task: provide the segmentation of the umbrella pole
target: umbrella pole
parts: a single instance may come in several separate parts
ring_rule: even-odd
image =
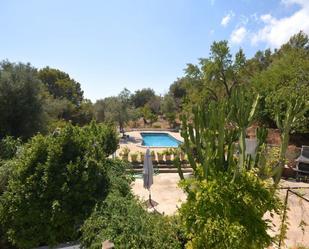
[[[151,199],[151,192],[149,187],[149,202],[152,207],[153,207],[153,205]]]

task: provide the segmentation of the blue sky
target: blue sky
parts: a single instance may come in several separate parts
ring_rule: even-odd
[[[247,56],[251,57],[258,49],[275,48],[279,46],[288,39],[290,35],[302,30],[309,34],[309,0],[154,0],[87,0],[29,0],[25,1],[15,0],[0,0],[0,22],[1,28],[0,59],[7,59],[14,62],[29,62],[34,66],[40,68],[47,65],[64,71],[81,83],[85,96],[93,101],[108,96],[117,94],[125,87],[133,92],[138,89],[151,86],[157,93],[163,94],[167,92],[170,84],[183,74],[186,63],[196,63],[198,58],[208,56],[211,43],[215,40],[229,40],[233,54],[240,46],[244,49]]]

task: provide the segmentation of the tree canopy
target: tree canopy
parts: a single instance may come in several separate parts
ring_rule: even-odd
[[[44,111],[44,102],[42,94],[43,86],[37,75],[37,70],[29,64],[23,64],[21,63],[17,64],[6,61],[2,61],[0,64],[0,138],[8,135],[16,137],[21,137],[25,139],[29,138],[40,131],[44,131],[46,123],[46,117]]]
[[[39,69],[38,76],[39,78],[47,88],[51,95],[55,98],[62,99],[66,99],[70,101],[75,105],[79,105],[83,99],[83,92],[81,89],[80,83],[75,81],[75,80],[70,78],[70,76],[66,73],[57,69],[49,68],[50,67],[46,67],[40,70]]]

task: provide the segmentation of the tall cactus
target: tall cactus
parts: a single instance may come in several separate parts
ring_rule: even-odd
[[[233,159],[232,153],[235,133],[230,130],[226,130],[228,122],[228,111],[227,104],[224,100],[219,102],[212,102],[203,108],[199,107],[193,108],[193,119],[190,124],[186,115],[182,115],[182,129],[181,133],[184,140],[184,149],[188,156],[188,160],[194,171],[195,176],[198,178],[207,179],[209,175],[218,171],[222,171],[227,170],[227,166],[232,164],[227,162]],[[226,147],[229,151],[226,154]],[[228,153],[229,156],[225,157]]]
[[[288,101],[286,110],[284,114],[285,115],[281,115],[282,111],[280,105],[276,106],[275,111],[275,118],[276,124],[280,131],[280,136],[281,140],[279,160],[278,166],[273,171],[276,186],[280,181],[283,169],[290,136],[291,129],[298,121],[309,109],[309,102],[305,96],[296,96],[291,94],[289,101]]]
[[[231,120],[235,123],[239,130],[239,160],[237,169],[235,170],[234,179],[240,171],[245,169],[247,165],[249,169],[250,168],[248,164],[252,163],[251,162],[251,158],[246,158],[246,145],[245,141],[246,135],[246,129],[252,124],[259,102],[260,96],[258,95],[253,99],[246,91],[238,88],[233,91],[232,96],[230,100],[231,114]]]
[[[246,159],[245,149],[245,139],[247,127],[251,125],[258,105],[259,95],[253,100],[243,91],[235,89],[233,96],[228,100],[213,101],[204,106],[194,107],[192,111],[193,117],[190,121],[187,115],[182,115],[182,129],[181,134],[184,139],[184,149],[188,157],[189,162],[194,171],[195,178],[208,179],[209,175],[214,175],[220,171],[234,171],[234,179],[242,169],[246,168],[246,164],[251,163],[250,159]],[[235,142],[239,139],[240,157],[238,161],[238,166],[236,166],[236,161],[234,156],[235,150]]]

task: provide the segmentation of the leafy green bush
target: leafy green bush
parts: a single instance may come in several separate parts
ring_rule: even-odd
[[[6,190],[1,197],[0,218],[3,228],[10,242],[20,248],[32,248],[43,244],[53,245],[61,242],[73,240],[78,237],[78,230],[90,213],[97,202],[105,198],[116,180],[109,176],[109,172],[116,173],[119,163],[112,170],[113,162],[105,158],[116,149],[117,145],[116,133],[113,128],[106,126],[98,126],[93,123],[91,125],[80,128],[69,125],[49,136],[37,135],[30,140],[16,158],[9,163],[13,171]],[[122,174],[124,169],[120,169],[118,174]],[[119,186],[120,191],[128,191],[123,189]],[[124,188],[128,188],[127,182]]]
[[[107,197],[105,201],[98,205],[96,207],[89,219],[85,222],[82,228],[82,234],[81,243],[83,248],[96,249],[100,249],[102,241],[109,239],[114,243],[116,248],[140,249],[163,248],[161,249],[182,248],[179,240],[179,233],[175,226],[168,217],[155,214],[151,214],[144,210],[141,204],[129,195],[124,197],[116,194],[112,194]]]
[[[15,156],[16,153],[18,148],[21,146],[21,140],[19,139],[14,139],[13,137],[9,136],[6,137],[0,140],[0,160],[5,160],[10,159]]]
[[[220,174],[214,178],[200,181],[195,179],[184,180],[181,185],[187,190],[188,196],[187,202],[181,206],[180,213],[187,232],[188,240],[187,248],[238,249],[264,249],[272,243],[272,237],[266,233],[270,222],[262,218],[267,211],[274,212],[278,211],[278,197],[269,190],[266,182],[259,179],[254,172],[243,172],[235,181],[231,181],[233,175]]]
[[[10,165],[9,159],[11,159],[14,157],[18,150],[21,146],[21,140],[19,139],[15,139],[10,136],[8,136],[0,140],[0,194],[2,194],[6,189],[9,177],[10,176],[12,171],[12,167]]]

